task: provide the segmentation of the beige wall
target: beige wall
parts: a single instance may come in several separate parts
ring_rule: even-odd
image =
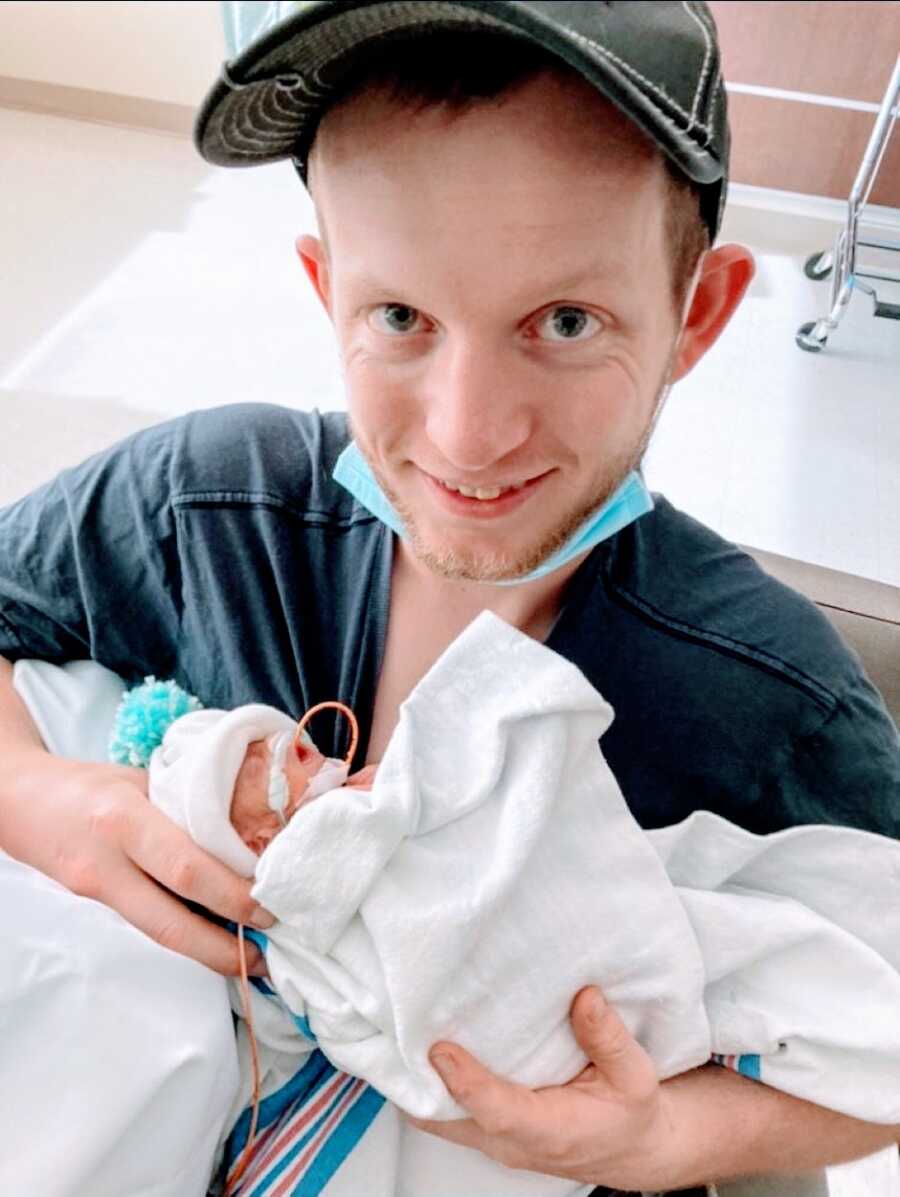
[[[22,80],[195,108],[214,78],[225,53],[219,5],[215,0],[3,0],[0,4],[0,79]],[[720,33],[726,78],[734,82],[859,101],[879,102],[900,46],[900,0],[710,0]],[[846,199],[874,120],[874,113],[732,92],[729,101],[733,129],[732,178],[737,182]],[[892,137],[872,201],[900,208],[900,126]],[[79,98],[68,91],[60,100],[64,108]],[[130,122],[130,109],[110,116]]]
[[[0,76],[196,107],[213,80],[225,55],[219,4],[211,0],[4,0],[0,5]]]
[[[826,101],[833,98],[880,103],[900,47],[900,2],[893,0],[712,0],[710,5],[718,25],[726,79],[733,83],[810,93]],[[732,178],[738,182],[840,198],[847,198],[876,115],[826,103],[818,104],[731,92],[729,99],[733,135]],[[900,127],[896,126],[871,201],[900,208]]]

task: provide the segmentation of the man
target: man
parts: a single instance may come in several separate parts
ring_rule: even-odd
[[[149,431],[69,475],[2,516],[0,648],[11,658],[92,656],[122,673],[172,675],[214,706],[261,700],[296,712],[330,696],[352,703],[364,724],[359,763],[380,759],[404,698],[449,642],[485,607],[576,661],[617,710],[603,748],[637,817],[646,827],[669,823],[705,806],[760,832],[804,821],[848,822],[896,835],[900,761],[896,733],[870,685],[813,608],[764,577],[743,555],[659,500],[652,512],[636,470],[667,391],[713,345],[753,274],[749,253],[736,245],[704,250],[718,228],[727,164],[727,130],[712,20],[703,4],[418,3],[309,5],[230,65],[200,114],[197,143],[209,159],[238,165],[293,155],[316,200],[322,238],[300,238],[299,257],[336,328],[357,455],[340,419],[253,408],[227,408]],[[748,1173],[803,1170],[873,1151],[896,1138],[898,1129],[855,1122],[709,1067],[658,1085],[648,1058],[594,989],[574,1001],[573,1026],[592,1064],[568,1086],[532,1093],[492,1076],[456,1045],[436,1045],[433,1063],[471,1119],[428,1129],[519,1167],[632,1190],[670,1189]],[[227,974],[237,969],[233,940],[174,895],[233,920],[268,925],[243,884],[144,803],[141,780],[129,771],[50,760],[7,683],[1,704],[0,842],[12,856],[113,908],[157,941]]]

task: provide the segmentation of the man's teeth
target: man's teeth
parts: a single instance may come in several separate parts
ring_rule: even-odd
[[[497,499],[501,494],[522,489],[524,483],[505,488],[495,487],[479,487],[473,488],[462,485],[456,486],[445,482],[444,486],[449,490],[460,493],[464,497],[473,498],[484,501]]]
[[[460,486],[457,491],[465,497],[474,498],[480,500],[492,500],[498,498],[501,493],[500,487],[480,488],[473,488]]]

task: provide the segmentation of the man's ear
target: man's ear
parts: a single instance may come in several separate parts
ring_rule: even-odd
[[[311,235],[299,236],[295,244],[298,256],[303,267],[328,315],[331,316],[331,300],[330,273],[325,248],[321,240]]]
[[[748,248],[735,244],[726,244],[707,252],[703,259],[682,330],[669,381],[674,382],[686,375],[713,344],[723,330],[741,301],[753,276],[755,268],[753,256]]]

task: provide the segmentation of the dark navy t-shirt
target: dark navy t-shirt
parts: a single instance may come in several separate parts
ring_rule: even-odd
[[[347,440],[345,417],[242,404],[198,413],[140,432],[0,512],[0,655],[57,661],[91,657],[130,679],[173,677],[208,706],[229,707],[258,700],[298,715],[318,701],[338,698],[354,707],[363,732],[357,762],[363,763],[386,633],[393,535],[330,478],[333,464]],[[655,510],[593,550],[569,583],[562,612],[546,643],[577,664],[616,711],[602,748],[638,821],[649,828],[676,822],[697,808],[710,809],[758,833],[809,822],[832,822],[900,835],[900,744],[896,728],[853,656],[812,604],[764,574],[750,558],[659,498]],[[340,720],[314,727],[320,748],[342,752]]]

